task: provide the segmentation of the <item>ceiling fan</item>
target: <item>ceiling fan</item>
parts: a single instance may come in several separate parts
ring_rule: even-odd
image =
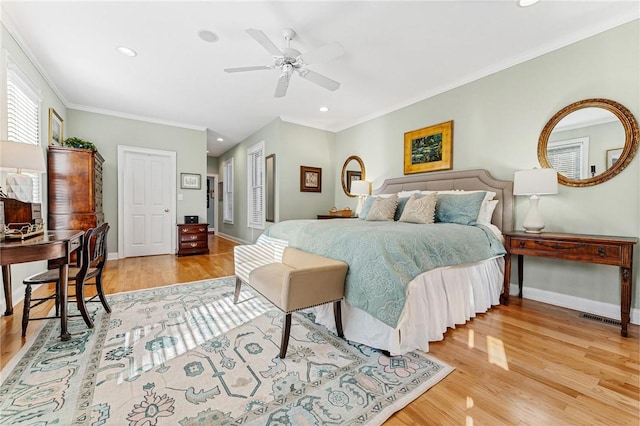
[[[290,78],[295,70],[303,78],[331,91],[335,91],[340,87],[340,83],[321,74],[307,69],[306,65],[334,58],[344,54],[344,49],[337,41],[320,47],[303,55],[297,50],[290,47],[291,40],[295,38],[296,34],[294,30],[288,28],[283,30],[283,35],[287,45],[284,49],[280,50],[262,31],[255,29],[247,29],[246,32],[269,52],[274,60],[273,64],[268,66],[254,66],[231,68],[224,69],[224,71],[230,73],[263,70],[280,69],[281,73],[276,88],[274,97],[285,97],[289,84]]]

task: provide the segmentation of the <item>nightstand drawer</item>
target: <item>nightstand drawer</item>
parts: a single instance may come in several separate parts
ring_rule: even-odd
[[[606,263],[619,261],[621,257],[622,253],[620,245],[612,245],[597,243],[571,242],[540,239],[537,240],[512,238],[510,246],[514,254],[525,254],[554,257],[560,257],[568,259],[582,260],[587,262]]]
[[[191,233],[181,233],[179,236],[181,244],[183,242],[205,241],[209,238],[208,237],[206,233],[197,233],[199,234]]]
[[[180,242],[180,247],[179,245],[180,250],[187,249],[200,249],[204,248],[208,249],[208,243],[206,240],[204,241]]]

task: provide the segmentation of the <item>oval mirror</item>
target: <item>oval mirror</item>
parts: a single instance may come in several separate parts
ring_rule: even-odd
[[[542,167],[551,167],[557,170],[559,183],[569,186],[582,187],[595,185],[607,181],[619,173],[631,162],[638,148],[638,125],[636,119],[627,108],[617,102],[605,99],[587,99],[567,106],[554,115],[545,126],[539,139],[538,148],[538,159]]]
[[[366,180],[365,167],[363,162],[361,158],[357,156],[348,157],[343,166],[341,176],[341,182],[343,190],[346,195],[350,197],[356,197],[350,193],[351,182],[355,180]]]

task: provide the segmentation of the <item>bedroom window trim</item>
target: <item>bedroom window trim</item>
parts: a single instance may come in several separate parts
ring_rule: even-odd
[[[248,148],[247,155],[247,227],[257,229],[264,229],[266,220],[265,209],[265,175],[264,140]]]
[[[40,121],[42,97],[41,91],[20,68],[6,51],[3,53],[6,73],[3,86],[3,108],[7,116],[6,126],[3,130],[3,137],[10,141],[31,144],[41,146],[40,139]],[[40,173],[22,173],[28,176],[33,180],[33,201],[37,203],[42,202],[42,179]]]
[[[233,190],[234,184],[233,180],[234,172],[234,163],[233,157],[223,162],[223,223],[228,224],[234,224],[233,197]]]

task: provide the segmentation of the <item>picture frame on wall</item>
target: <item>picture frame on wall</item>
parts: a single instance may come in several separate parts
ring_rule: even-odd
[[[306,166],[300,166],[300,192],[321,192],[322,178],[322,170],[321,168]]]
[[[404,174],[409,174],[452,169],[452,150],[453,120],[404,133]]]
[[[64,139],[64,121],[56,111],[51,107],[49,110],[49,145],[58,146],[62,146]]]
[[[201,189],[201,174],[185,173],[181,173],[181,189]]]
[[[612,167],[618,160],[622,154],[623,150],[623,148],[619,148],[615,149],[611,149],[606,151],[606,163],[607,169]]]

